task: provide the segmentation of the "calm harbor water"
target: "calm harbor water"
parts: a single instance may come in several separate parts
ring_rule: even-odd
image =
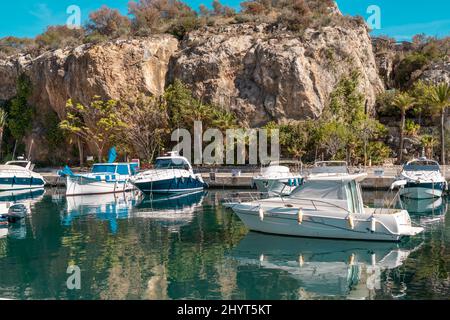
[[[450,295],[450,225],[446,200],[440,200],[405,203],[414,221],[424,226],[426,230],[423,235],[398,244],[280,237],[249,232],[234,214],[220,205],[221,201],[231,191],[215,191],[177,198],[143,198],[136,194],[77,197],[65,198],[48,189],[44,192],[0,195],[0,201],[19,201],[30,205],[31,214],[20,224],[0,229],[0,298],[19,299],[448,299]],[[81,269],[81,290],[68,290],[66,283],[68,276],[67,267],[74,264]],[[384,197],[382,193],[365,192],[365,202],[371,206]]]

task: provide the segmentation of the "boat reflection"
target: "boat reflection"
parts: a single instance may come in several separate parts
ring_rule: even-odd
[[[27,234],[27,229],[26,222],[24,218],[28,216],[30,226],[33,227],[31,214],[32,212],[32,205],[42,200],[45,192],[45,188],[40,188],[36,189],[14,190],[0,191],[0,215],[6,218],[8,215],[16,217],[7,224],[2,224],[0,231],[0,238],[8,236],[8,237],[16,239],[25,239]]]
[[[137,191],[132,192],[116,193],[97,195],[71,196],[66,198],[66,203],[67,211],[62,213],[61,221],[63,225],[68,226],[76,219],[83,216],[93,216],[97,219],[104,221],[109,221],[110,230],[114,235],[118,230],[117,219],[127,219],[134,206],[142,200],[142,195]]]
[[[447,211],[447,201],[442,197],[438,198],[424,199],[411,199],[407,198],[401,199],[401,203],[404,208],[412,215],[430,215],[430,214],[438,216],[442,215],[443,217]]]
[[[195,210],[203,205],[202,204],[206,193],[207,192],[201,191],[185,194],[161,195],[151,195],[146,197],[133,211],[133,215],[137,217],[142,217],[149,218],[167,227],[170,231],[175,232],[179,231],[179,228],[190,223],[194,217]]]
[[[231,255],[238,261],[239,265],[248,265],[257,266],[264,269],[280,271],[289,275],[299,284],[298,298],[327,297],[345,297],[349,299],[368,299],[373,298],[376,289],[381,289],[381,271],[397,268],[402,265],[412,251],[417,249],[420,245],[413,249],[400,248],[396,243],[356,241],[298,238],[274,236],[250,232],[232,251]]]

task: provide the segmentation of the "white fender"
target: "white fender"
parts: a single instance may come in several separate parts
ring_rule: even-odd
[[[298,263],[299,261],[299,265],[301,268],[304,264],[304,260],[303,255],[301,255],[300,254],[299,259]]]
[[[350,214],[348,217],[348,222],[349,226],[353,231],[354,227],[354,221],[352,216]]]
[[[376,226],[377,220],[373,217],[372,216],[371,223],[371,229],[370,227],[371,232],[375,232],[376,230]]]
[[[299,209],[298,212],[298,223],[299,225],[302,224],[303,218],[303,213],[302,209]]]
[[[349,265],[352,266],[354,265],[355,259],[355,255],[352,253],[349,259]]]
[[[264,211],[261,207],[259,210],[259,216],[261,221],[265,220],[264,219]]]

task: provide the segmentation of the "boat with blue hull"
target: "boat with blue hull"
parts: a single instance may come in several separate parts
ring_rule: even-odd
[[[155,163],[154,169],[148,170],[138,174],[130,179],[130,180],[138,189],[147,194],[160,194],[181,193],[199,191],[203,190],[207,185],[203,180],[200,174],[195,174],[190,163],[185,157],[179,156],[177,152],[170,152],[168,156],[158,157]]]
[[[447,188],[447,183],[445,178],[440,169],[438,162],[422,157],[421,158],[412,160],[405,164],[397,180],[405,181],[405,185],[401,192],[401,197],[416,199],[428,199],[441,197]]]
[[[10,161],[3,165],[0,165],[0,191],[17,190],[25,190],[32,189],[43,188],[45,184],[45,180],[40,174],[33,171],[34,165],[30,161],[24,160],[19,160],[15,161]]]

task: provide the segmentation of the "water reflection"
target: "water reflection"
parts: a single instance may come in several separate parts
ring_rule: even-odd
[[[450,220],[434,224],[423,235],[424,244],[420,248],[422,237],[412,239],[401,244],[293,238],[250,233],[236,216],[219,205],[230,191],[221,191],[164,197],[143,198],[132,194],[61,198],[54,197],[50,189],[44,195],[21,200],[31,201],[32,214],[23,219],[24,225],[0,230],[0,298],[30,299],[297,299],[340,298],[361,299],[374,298],[389,299],[402,297],[406,299],[447,298],[449,290],[449,250]],[[66,286],[68,264],[77,264],[82,270],[82,290],[68,290]],[[421,223],[422,218],[433,219],[433,213],[412,216],[413,221]],[[22,237],[9,234],[22,228],[27,231]],[[19,195],[14,194],[16,200],[21,201]]]
[[[5,214],[10,213],[9,209],[14,205],[20,204],[20,215],[24,214],[29,220],[31,227],[33,222],[32,217],[32,206],[43,199],[45,192],[44,188],[28,190],[20,190],[0,191],[0,200],[1,214]],[[9,238],[20,239],[25,239],[27,234],[26,219],[21,219],[7,225],[0,226],[0,238],[8,236]]]
[[[447,200],[441,197],[440,198],[424,199],[418,199],[402,198],[401,201],[403,207],[412,215],[444,215],[447,211]]]
[[[194,217],[195,210],[202,206],[206,192],[202,191],[185,194],[163,195],[159,195],[147,196],[141,203],[137,205],[133,212],[133,216],[149,218],[169,228],[169,230],[175,232],[179,231],[179,228],[190,223]]]
[[[381,288],[381,271],[397,268],[402,265],[411,253],[420,247],[420,243],[410,248],[401,248],[397,243],[332,240],[282,237],[249,232],[232,252],[231,256],[238,260],[241,266],[250,265],[287,274],[299,285],[297,298],[332,297],[346,297],[350,299],[366,299],[375,297],[375,290]]]
[[[70,226],[76,218],[87,216],[93,216],[97,219],[103,221],[108,221],[109,223],[110,230],[113,234],[117,233],[118,225],[117,220],[122,219],[127,219],[134,206],[142,200],[142,195],[138,192],[126,192],[123,193],[95,195],[75,196],[66,197],[66,205],[67,209],[64,213],[63,211],[61,219],[64,226]]]

